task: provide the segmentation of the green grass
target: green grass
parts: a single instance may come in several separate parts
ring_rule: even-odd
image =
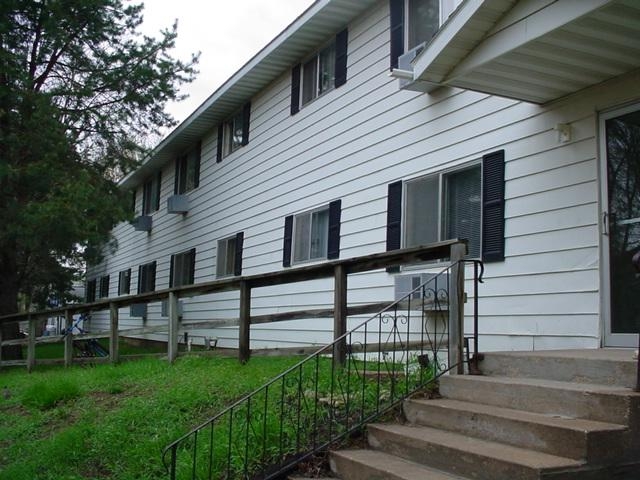
[[[27,374],[23,368],[0,369],[0,423],[0,480],[55,480],[102,479],[140,480],[166,478],[160,457],[162,448],[245,393],[257,387],[287,367],[297,362],[300,358],[254,358],[244,366],[235,359],[188,356],[179,359],[172,367],[160,359],[145,359],[118,365],[75,366],[68,369],[60,367],[39,367],[33,374]]]

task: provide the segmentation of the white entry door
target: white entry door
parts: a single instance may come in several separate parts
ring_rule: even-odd
[[[640,276],[635,270],[631,261],[634,254],[640,250],[640,104],[601,115],[600,129],[603,189],[602,201],[603,241],[603,272],[605,332],[605,346],[630,347],[638,345],[637,333],[640,329]]]

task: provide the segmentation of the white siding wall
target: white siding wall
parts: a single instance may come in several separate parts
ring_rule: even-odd
[[[203,140],[200,187],[189,193],[191,208],[187,216],[166,214],[166,198],[173,193],[174,164],[163,167],[160,211],[154,213],[151,233],[137,232],[127,223],[115,228],[119,251],[91,270],[90,276],[111,273],[111,295],[117,295],[117,272],[132,267],[132,294],[137,287],[137,265],[157,260],[156,288],[168,288],[170,254],[196,247],[196,283],[215,279],[217,240],[244,230],[243,275],[281,270],[284,217],[342,199],[341,258],[385,251],[387,185],[479,159],[485,153],[505,148],[506,164],[506,260],[486,265],[485,284],[481,286],[480,321],[481,349],[533,349],[598,346],[600,341],[597,122],[597,111],[640,96],[638,77],[617,80],[615,85],[606,85],[544,107],[462,90],[440,89],[430,95],[398,90],[397,82],[388,76],[389,57],[388,2],[384,1],[349,26],[348,83],[303,107],[297,115],[290,116],[290,74],[289,70],[252,100],[250,143],[216,164],[217,124]],[[252,312],[256,314],[332,305],[332,280],[254,290]],[[331,336],[331,321],[315,320],[253,326],[251,331],[253,348],[326,342]],[[382,271],[349,277],[349,301],[356,304],[393,298],[393,277]],[[233,292],[185,300],[185,319],[237,318],[238,293]],[[236,329],[221,329],[206,334],[218,336],[221,346],[237,347]],[[560,144],[553,128],[557,123],[571,123],[573,130],[572,142]],[[94,314],[92,329],[108,326],[105,314]],[[159,322],[159,305],[151,305],[148,326]],[[140,325],[123,309],[121,316],[122,327]]]

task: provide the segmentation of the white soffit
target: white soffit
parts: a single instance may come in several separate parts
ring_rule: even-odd
[[[529,0],[516,3],[505,0],[468,0],[452,17],[414,63],[414,79],[473,90],[541,104],[557,99],[631,71],[640,67],[640,3],[636,0]]]

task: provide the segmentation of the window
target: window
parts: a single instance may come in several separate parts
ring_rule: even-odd
[[[251,106],[250,101],[238,112],[228,120],[220,125],[218,129],[218,137],[217,162],[221,162],[223,158],[238,150],[249,143],[249,131]]]
[[[138,275],[138,294],[155,291],[156,261],[145,264],[139,266]]]
[[[86,295],[85,293],[86,301],[87,303],[91,303],[95,301],[96,299],[96,293],[97,281],[96,279],[92,279],[87,281],[86,290]]]
[[[160,201],[161,172],[158,172],[157,174],[147,179],[143,186],[143,204],[142,211],[143,215],[148,215],[158,210],[159,209]]]
[[[332,43],[313,56],[302,65],[302,91],[301,104],[304,105],[321,95],[334,88],[335,74],[335,40]]]
[[[398,56],[425,42],[429,42],[438,31],[440,27],[460,4],[462,0],[390,0],[391,40],[391,68],[398,68]]]
[[[486,262],[504,260],[504,149],[482,156],[482,163],[453,171],[447,171],[403,182],[394,182],[388,186],[387,225],[387,250],[416,246],[443,240],[457,238],[468,240],[468,255],[475,258],[480,257]]]
[[[109,295],[109,275],[105,275],[100,278],[99,298],[107,298]]]
[[[177,287],[186,285],[190,285],[194,283],[195,259],[196,250],[194,249],[178,254],[171,255],[170,274],[170,287]]]
[[[223,277],[236,275],[241,275],[242,269],[243,231],[234,236],[219,240],[217,244],[217,254],[216,273],[217,277]]]
[[[442,240],[457,238],[468,239],[468,252],[471,257],[478,257],[480,253],[481,199],[481,168],[479,164],[472,167],[457,171],[429,176],[407,182],[406,186],[405,201],[404,246],[409,247],[428,244]]]
[[[339,199],[324,207],[285,218],[285,229],[283,259],[283,266],[289,266],[293,263],[300,263],[327,258],[332,259],[339,258],[341,203]]]
[[[118,295],[126,295],[130,293],[131,268],[123,271],[119,272]]]
[[[347,58],[348,30],[344,29],[332,41],[301,64],[296,65],[292,70],[291,115],[298,113],[300,107],[329,91],[339,87],[346,83],[347,69]]]
[[[199,143],[198,146],[176,160],[176,168],[174,192],[176,194],[184,194],[198,187],[199,181],[201,154],[201,146]]]

